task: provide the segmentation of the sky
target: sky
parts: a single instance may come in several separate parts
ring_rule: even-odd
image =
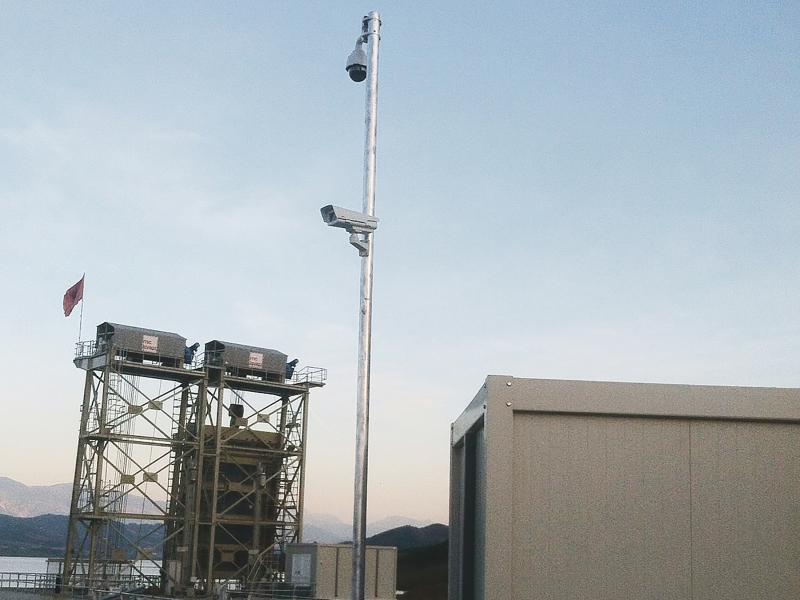
[[[359,259],[343,232],[323,226],[318,208],[329,203],[360,209],[362,183],[364,86],[350,82],[343,69],[365,13],[382,10],[377,180],[369,511],[370,520],[392,515],[447,522],[449,426],[491,373],[527,377],[800,387],[800,264],[800,4],[788,2],[599,2],[391,3],[384,7],[357,2],[5,2],[0,21],[0,295],[3,389],[0,395],[0,474],[32,485],[71,481],[84,375],[71,364],[79,327],[78,311],[65,320],[60,306],[64,291],[86,272],[82,338],[91,340],[96,324],[109,321],[177,332],[194,341],[222,339],[283,350],[303,364],[328,368],[328,385],[311,395],[306,510],[350,518],[352,502]]]

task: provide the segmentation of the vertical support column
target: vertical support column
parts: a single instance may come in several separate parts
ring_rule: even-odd
[[[179,497],[184,505],[183,512],[187,514],[186,495],[181,492],[186,490],[185,471],[187,440],[186,423],[190,393],[189,383],[183,383],[181,392],[177,428],[174,439],[171,440],[172,456],[172,473],[171,478],[168,520],[165,525],[166,537],[170,540],[164,544],[162,560],[162,571],[168,575],[162,581],[162,592],[169,593],[175,591],[167,589],[168,584],[181,586],[183,567],[183,561],[177,550],[180,544],[176,533],[181,526],[178,520],[180,513],[178,503]]]
[[[225,382],[224,379],[224,373],[220,372],[220,378],[216,401],[217,400],[215,430],[215,448],[212,490],[210,513],[209,540],[206,586],[206,592],[210,594],[213,580],[215,539],[217,526],[217,508],[219,488],[219,474],[221,458],[222,444],[222,425],[224,402],[223,404]]]
[[[192,513],[192,544],[191,553],[189,558],[191,566],[190,581],[194,581],[198,577],[199,557],[198,547],[199,543],[201,511],[201,502],[203,493],[205,441],[205,424],[208,408],[208,372],[202,380],[198,392],[198,408],[196,414],[196,427],[197,449],[195,457],[195,480]]]
[[[289,400],[289,396],[281,396],[281,409],[279,426],[279,430],[281,437],[281,449],[285,450],[287,446],[287,440],[286,429],[288,413]]]
[[[285,551],[287,503],[287,493],[290,482],[286,468],[289,458],[286,453],[288,449],[288,427],[287,429],[289,407],[291,402],[289,396],[281,396],[281,408],[279,425],[281,458],[278,475],[272,478],[271,494],[275,508],[273,510],[274,514],[273,519],[277,523],[273,528],[272,544],[279,540],[281,551]]]
[[[266,467],[264,462],[259,460],[256,465],[256,472],[253,483],[254,489],[254,500],[252,540],[248,553],[248,580],[253,581],[258,576],[257,569],[261,545],[261,541],[262,523],[264,519],[264,495],[266,483]]]
[[[87,370],[86,374],[79,430],[79,437],[73,481],[70,509],[70,515],[67,534],[65,556],[63,566],[62,581],[67,587],[73,583],[71,577],[73,554],[76,535],[76,529],[79,523],[78,504],[80,498],[81,478],[85,458],[86,446],[85,438],[90,409],[94,375],[91,370]]]
[[[301,399],[302,417],[301,445],[300,470],[299,476],[300,476],[298,505],[297,514],[297,537],[296,542],[303,542],[304,509],[305,472],[306,460],[306,446],[308,415],[309,393],[307,388]]]
[[[262,482],[265,478],[265,465],[263,461],[258,461],[256,467],[256,475],[253,482],[254,488],[254,512],[252,541],[251,550],[255,551],[259,549],[260,545],[261,521],[263,520],[262,510],[263,512],[263,484]]]
[[[104,452],[107,440],[102,438],[108,434],[106,427],[111,366],[114,354],[113,348],[108,352],[106,364],[103,370],[101,385],[101,398],[98,428],[98,438],[94,457],[95,463],[95,477],[93,495],[93,516],[90,526],[90,546],[87,570],[90,584],[95,583],[93,580],[96,572],[97,550],[100,536],[103,531],[103,524],[100,513],[100,499],[102,495],[102,489]]]

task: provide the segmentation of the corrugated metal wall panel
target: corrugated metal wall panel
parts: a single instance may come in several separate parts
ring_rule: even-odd
[[[474,505],[474,548],[473,559],[474,569],[473,580],[474,600],[482,600],[486,599],[485,588],[485,558],[486,536],[486,483],[487,479],[486,466],[486,454],[485,429],[481,427],[473,432],[475,457],[474,474],[474,488],[475,492]]]
[[[610,600],[647,599],[736,600],[800,598],[800,390],[520,379],[492,375],[452,428],[450,600],[538,600]]]
[[[749,600],[756,598],[787,600],[800,598],[800,429],[797,425],[774,423],[696,421],[692,423],[693,565],[695,598],[724,598],[728,600]]]
[[[672,420],[516,413],[514,419],[514,557],[513,580],[515,598],[590,598],[597,600],[629,598],[661,600],[690,599],[689,423]]]

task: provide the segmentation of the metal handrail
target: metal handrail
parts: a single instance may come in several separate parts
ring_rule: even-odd
[[[54,573],[28,572],[0,572],[0,589],[54,589],[60,585],[60,574]],[[121,587],[126,586],[158,586],[160,582],[160,575],[133,575],[101,578],[103,586]],[[99,581],[92,581],[79,575],[70,587],[84,589],[98,584]]]
[[[327,379],[327,369],[320,367],[307,366],[295,371],[291,379],[292,383],[299,383],[324,384]]]
[[[324,384],[327,380],[327,369],[321,367],[305,366],[296,370],[289,381],[299,384],[305,383],[312,384]],[[100,350],[96,340],[85,340],[76,342],[75,351],[75,358],[84,358],[97,355]],[[204,353],[197,353],[191,363],[184,364],[184,368],[192,370],[203,370],[206,366],[206,358]],[[115,353],[115,359],[123,361],[126,361],[127,350],[119,349]]]
[[[43,589],[54,588],[57,574],[21,572],[0,572],[0,589]]]
[[[77,341],[75,349],[75,357],[78,358],[93,356],[97,353],[97,344],[96,340],[85,340],[83,341]]]
[[[86,358],[96,356],[109,350],[109,346],[99,346],[96,340],[84,340],[76,343],[75,350],[75,358]],[[116,361],[126,362],[129,353],[137,355],[145,354],[145,364],[155,363],[156,364],[162,362],[162,354],[154,353],[140,353],[127,349],[117,347],[113,347],[112,359]],[[205,367],[203,353],[195,355],[191,363],[184,363],[184,368],[191,370],[201,370]],[[164,356],[163,359],[169,362],[174,362],[175,356]],[[141,363],[141,360],[136,360],[131,362]]]
[[[163,596],[156,596],[132,590],[143,587],[158,587],[160,583],[160,576],[143,576],[111,578],[93,582],[78,580],[69,585],[61,585],[59,574],[52,573],[10,572],[0,572],[0,589],[14,590],[45,591],[60,593],[62,597],[73,596],[86,596],[96,598],[111,597],[121,600],[134,600],[145,599],[162,600]],[[296,584],[284,582],[264,582],[249,586],[248,589],[240,589],[240,585],[226,582],[221,584],[216,593],[206,596],[195,596],[196,600],[210,599],[237,600],[243,598],[256,598],[260,600],[318,600],[314,585]]]

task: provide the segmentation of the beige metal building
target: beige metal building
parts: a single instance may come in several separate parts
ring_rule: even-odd
[[[317,600],[344,600],[352,597],[352,544],[292,544],[287,547],[286,568],[287,581],[296,590],[301,586],[308,586],[309,596]],[[382,546],[366,546],[365,590],[364,595],[365,600],[395,600],[396,592],[397,548]]]
[[[451,449],[450,567],[450,600],[630,600],[795,600],[800,597],[800,389],[781,389],[521,379],[491,375],[452,428]]]

